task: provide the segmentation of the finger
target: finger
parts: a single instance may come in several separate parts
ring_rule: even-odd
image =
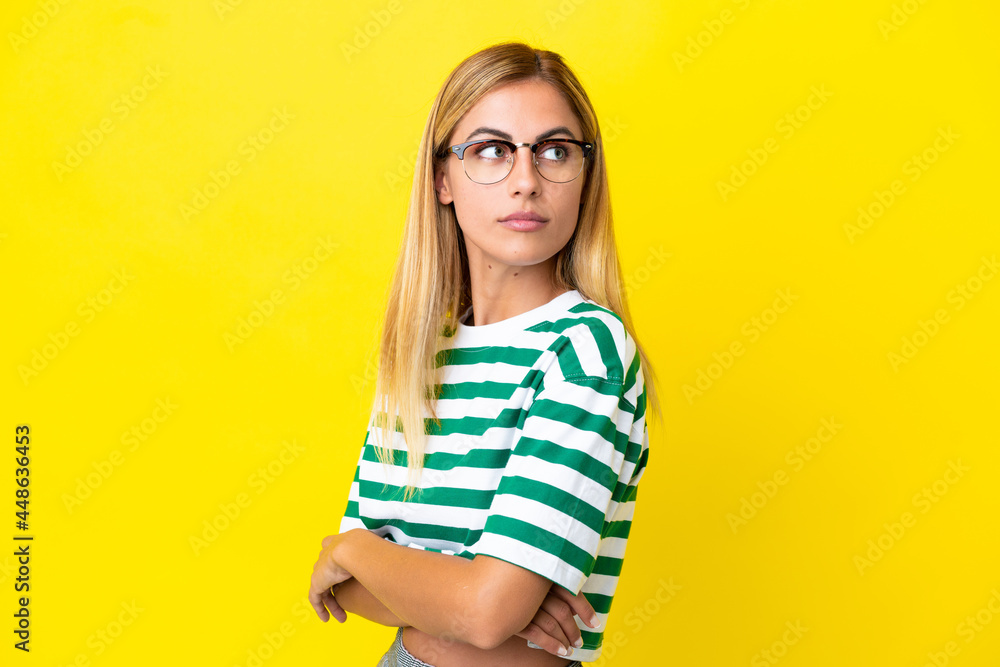
[[[329,620],[329,614],[322,601],[321,595],[316,593],[310,592],[309,597],[309,602],[316,612],[321,621],[326,622]]]
[[[322,595],[322,601],[329,610],[333,617],[340,623],[344,623],[347,619],[346,611],[342,608],[336,600],[334,595],[333,595],[328,588]]]
[[[555,638],[547,634],[533,621],[516,635],[531,641],[547,652],[560,657],[564,657],[568,654],[569,650],[568,646]]]
[[[567,623],[576,626],[568,612],[568,607],[563,603],[547,598],[536,613],[531,622],[546,636],[561,646],[569,648],[574,638],[567,635]],[[565,619],[560,619],[550,611],[553,601],[557,604],[563,604],[563,615]],[[541,645],[538,641],[534,643]]]
[[[559,585],[553,584],[552,588],[550,592],[567,602],[572,609],[574,614],[578,615],[583,621],[591,627],[595,628],[599,626],[600,622],[594,609],[585,596],[582,591],[577,595],[573,595]]]
[[[560,639],[567,646],[579,647],[583,645],[582,636],[571,606],[564,600],[551,594],[544,599],[539,612],[533,620],[537,623],[542,612],[546,613],[559,628],[561,637],[551,632],[549,634]],[[548,628],[542,625],[543,630],[548,632]]]

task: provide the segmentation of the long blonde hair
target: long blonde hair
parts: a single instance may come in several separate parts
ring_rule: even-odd
[[[408,211],[382,324],[375,395],[376,417],[372,431],[376,438],[376,454],[384,467],[394,461],[388,443],[400,429],[407,445],[407,463],[410,483],[422,471],[427,433],[424,411],[440,426],[435,407],[440,387],[435,384],[439,338],[456,330],[459,317],[471,302],[469,271],[464,241],[452,205],[441,205],[434,189],[435,169],[442,166],[450,135],[467,111],[489,92],[500,86],[530,79],[550,83],[564,96],[581,124],[584,140],[595,144],[588,159],[577,226],[566,246],[558,253],[553,284],[557,291],[578,290],[581,295],[617,313],[637,344],[648,404],[662,421],[652,367],[635,334],[630,317],[614,234],[602,137],[594,109],[581,84],[559,54],[514,41],[493,45],[466,58],[451,72],[433,102],[419,146]],[[412,482],[405,487],[404,502],[417,490]],[[397,416],[391,425],[387,415]]]

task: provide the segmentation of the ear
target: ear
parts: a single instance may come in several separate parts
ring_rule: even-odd
[[[451,204],[454,200],[451,194],[449,184],[449,180],[446,175],[443,168],[439,167],[435,169],[435,182],[434,186],[439,202],[444,205]]]

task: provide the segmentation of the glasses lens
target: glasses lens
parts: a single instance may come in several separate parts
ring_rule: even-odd
[[[535,158],[539,173],[548,180],[555,182],[567,182],[573,180],[581,173],[584,160],[583,148],[570,142],[554,140],[541,145],[536,149]]]
[[[503,180],[512,168],[513,161],[510,148],[503,143],[489,141],[467,146],[463,158],[463,164],[466,172],[470,179],[481,184],[491,184]],[[539,145],[535,153],[535,157],[538,173],[551,182],[569,182],[581,174],[584,161],[584,155],[582,147],[566,141],[552,140]]]
[[[470,179],[481,184],[490,184],[500,181],[509,173],[512,163],[510,149],[502,143],[492,142],[483,142],[467,147],[463,157],[463,164],[466,172]]]

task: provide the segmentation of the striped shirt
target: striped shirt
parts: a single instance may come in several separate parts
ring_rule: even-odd
[[[645,419],[646,395],[638,350],[618,315],[571,290],[530,311],[488,325],[464,325],[472,307],[463,314],[453,335],[442,337],[436,360],[441,393],[436,404],[440,427],[425,413],[427,436],[423,470],[416,495],[404,504],[400,499],[407,480],[405,441],[397,430],[390,441],[394,463],[385,470],[375,454],[373,409],[339,532],[362,527],[398,544],[471,559],[482,553],[531,570],[576,594],[583,591],[601,621],[595,630],[575,617],[584,641],[582,648],[570,647],[569,660],[591,661],[598,658],[629,535],[638,486],[648,458],[648,433]]]

